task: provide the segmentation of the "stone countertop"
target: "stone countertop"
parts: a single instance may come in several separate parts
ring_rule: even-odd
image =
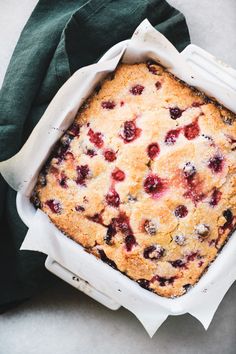
[[[174,317],[169,317],[152,339],[150,339],[142,326],[131,313],[122,308],[117,311],[111,311],[59,280],[53,289],[42,294],[0,317],[0,354],[88,354],[106,354],[139,354],[143,353],[174,354],[214,354],[236,354],[236,284],[233,285],[226,295],[218,309],[207,333],[198,321],[189,315]],[[236,0],[169,0],[169,3],[179,9],[185,14],[190,31],[192,43],[197,44],[230,65],[236,68]],[[1,58],[0,71],[0,85],[1,85],[9,60],[21,30],[38,0],[0,0],[0,54]]]

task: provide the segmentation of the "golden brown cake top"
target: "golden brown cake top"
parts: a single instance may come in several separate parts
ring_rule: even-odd
[[[41,173],[32,199],[64,233],[82,245],[89,251],[138,282],[142,286],[161,295],[169,297],[183,294],[189,286],[194,285],[206,268],[215,257],[229,234],[235,228],[236,202],[235,152],[236,148],[236,119],[234,114],[183,83],[157,64],[149,62],[131,65],[121,64],[112,78],[108,78],[90,98],[79,112],[73,124],[62,138],[60,144]]]

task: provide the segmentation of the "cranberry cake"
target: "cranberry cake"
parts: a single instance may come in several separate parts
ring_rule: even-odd
[[[113,76],[105,79],[80,109],[73,123],[62,137],[39,175],[31,200],[37,208],[41,208],[63,233],[81,245],[89,252],[135,281],[142,287],[164,297],[173,297],[182,295],[195,284],[216,256],[236,226],[236,115],[178,79],[157,63],[149,62],[134,65],[120,64]]]

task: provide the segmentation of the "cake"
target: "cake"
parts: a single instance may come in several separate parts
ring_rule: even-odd
[[[217,255],[235,228],[236,222],[236,120],[235,114],[197,90],[178,79],[159,64],[150,61],[146,63],[132,64],[120,64],[114,73],[106,78],[81,107],[72,124],[60,139],[43,168],[31,196],[32,203],[45,212],[54,224],[67,236],[83,246],[85,250],[138,283],[142,287],[163,297],[172,297],[181,296],[197,282]]]

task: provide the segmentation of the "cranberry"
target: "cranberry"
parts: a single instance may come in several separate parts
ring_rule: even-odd
[[[114,218],[113,221],[108,225],[107,232],[104,238],[104,241],[108,244],[110,245],[111,243],[112,237],[116,235],[117,232],[116,229],[114,221]]]
[[[67,188],[68,187],[67,183],[67,179],[68,179],[66,175],[63,173],[61,173],[61,177],[60,178],[59,183],[62,188]]]
[[[52,212],[57,214],[61,213],[62,210],[60,202],[53,199],[49,200],[47,200],[45,204],[50,208]]]
[[[192,178],[196,173],[196,169],[194,165],[190,162],[187,162],[184,166],[183,170],[184,174],[184,176],[188,179]]]
[[[150,282],[148,280],[144,279],[140,279],[136,281],[138,282],[137,283],[143,288],[147,290],[149,290]]]
[[[124,180],[125,178],[125,173],[121,170],[117,168],[112,172],[112,177],[115,181],[119,181],[119,182]]]
[[[159,90],[162,86],[161,82],[159,81],[158,80],[155,84],[156,89]]]
[[[191,140],[195,138],[199,135],[200,131],[199,124],[198,126],[198,122],[196,119],[196,121],[190,124],[185,126],[184,129],[184,136],[189,140]]]
[[[185,293],[189,291],[192,287],[192,285],[190,284],[186,284],[184,285],[183,286],[183,287],[185,291]]]
[[[168,145],[173,145],[177,140],[177,139],[179,136],[181,130],[179,129],[174,129],[176,130],[171,130],[168,132],[167,133],[165,139],[165,143]]]
[[[59,158],[58,159],[58,163],[60,163],[65,157],[66,152],[67,154],[68,146],[60,146],[57,151],[55,155],[55,157]]]
[[[223,193],[216,188],[214,188],[212,194],[210,198],[209,204],[213,207],[217,205],[219,202],[221,198],[222,194]]]
[[[170,261],[170,264],[175,268],[186,268],[186,262],[180,259],[178,259],[174,261]]]
[[[76,183],[82,185],[86,186],[85,181],[86,179],[89,175],[90,171],[88,167],[88,165],[79,165],[81,166],[77,166],[76,171],[77,169],[77,176]]]
[[[75,208],[76,211],[81,212],[85,211],[85,208],[84,207],[80,205],[76,205]]]
[[[133,121],[127,121],[124,123],[123,130],[120,135],[125,142],[125,143],[129,143],[136,139],[140,135],[141,131],[141,129],[137,128],[135,122]]]
[[[91,129],[90,128],[88,134],[90,142],[92,142],[96,147],[100,148],[102,147],[104,142],[103,143],[102,134],[100,132],[96,132],[96,133]]]
[[[203,105],[203,103],[197,102],[193,102],[192,105],[193,108],[197,108]]]
[[[161,193],[164,189],[164,185],[162,180],[155,174],[150,174],[152,175],[147,176],[144,182],[144,189],[146,193],[151,194],[156,194]]]
[[[96,151],[92,149],[87,149],[86,152],[86,154],[92,158],[93,157],[98,154],[96,152]]]
[[[208,166],[214,173],[218,173],[222,171],[223,167],[223,157],[220,155],[215,155],[215,156],[211,158],[208,162]]]
[[[183,218],[187,216],[188,212],[188,211],[187,207],[183,205],[179,205],[175,210],[174,212],[176,217],[181,218]]]
[[[193,252],[187,255],[187,262],[194,261],[196,257],[199,258],[200,257],[198,252]]]
[[[78,136],[80,131],[80,126],[78,124],[74,123],[69,127],[68,131],[70,135],[71,134],[73,136]]]
[[[129,234],[131,235],[127,235],[125,238],[125,243],[127,251],[131,251],[133,247],[136,243],[136,240],[133,234]]]
[[[169,108],[170,116],[171,118],[175,120],[181,117],[182,116],[182,112],[183,112],[180,108],[176,107],[171,107],[173,108]]]
[[[147,151],[149,158],[153,160],[159,153],[160,151],[159,145],[157,143],[153,143],[149,145]]]
[[[113,189],[111,189],[106,196],[106,201],[108,205],[118,208],[116,207],[119,207],[120,203],[120,198],[118,193]]]
[[[103,154],[104,154],[105,161],[106,160],[110,162],[114,162],[112,161],[116,160],[116,154],[113,150],[109,149],[105,150]]]
[[[130,90],[130,94],[131,93],[134,95],[141,95],[144,89],[144,86],[138,84],[138,85],[133,86]]]
[[[153,260],[157,260],[161,258],[164,254],[165,251],[164,248],[159,245],[151,245],[153,246],[146,247],[144,250],[143,254],[144,258]]]
[[[122,100],[121,102],[120,100],[120,105],[121,107],[124,106],[125,102]]]
[[[106,263],[114,269],[118,270],[117,269],[117,267],[115,262],[107,257],[104,251],[105,250],[98,250],[101,260]]]
[[[233,214],[231,210],[229,209],[228,209],[224,211],[223,214],[223,215],[226,220],[225,224],[222,227],[224,230],[228,228],[231,228],[233,221]]]
[[[88,219],[96,223],[102,224],[103,226],[103,219],[101,213],[96,213],[92,216],[87,216]]]
[[[157,227],[156,223],[155,223],[151,220],[145,220],[144,225],[143,224],[144,228],[144,230],[150,235],[152,235],[150,236],[156,235],[157,231]]]
[[[158,70],[155,62],[151,60],[147,61],[147,64],[146,64],[149,71],[154,75],[158,75]]]
[[[175,276],[168,278],[162,277],[157,275],[151,280],[154,281],[158,281],[160,286],[162,287],[167,285],[165,284],[171,285],[169,284],[173,284],[173,283],[176,278]]]
[[[101,104],[102,108],[105,109],[111,110],[114,109],[114,108],[116,105],[114,101],[108,100],[110,101],[103,101]]]

